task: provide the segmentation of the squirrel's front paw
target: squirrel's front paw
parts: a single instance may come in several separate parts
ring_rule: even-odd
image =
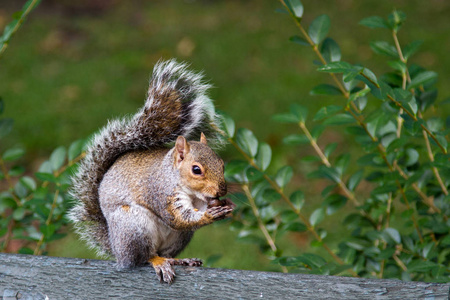
[[[233,207],[227,206],[217,206],[215,207],[211,207],[206,210],[206,214],[210,216],[211,219],[216,220],[220,220],[225,218],[229,216],[233,210]]]

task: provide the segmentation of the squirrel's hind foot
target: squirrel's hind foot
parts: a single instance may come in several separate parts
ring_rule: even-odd
[[[183,266],[202,266],[203,262],[199,259],[193,258],[178,259],[172,258],[167,258],[156,256],[149,259],[149,261],[155,270],[156,274],[159,279],[161,283],[164,282],[170,284],[174,281],[175,273],[172,266],[178,265]]]

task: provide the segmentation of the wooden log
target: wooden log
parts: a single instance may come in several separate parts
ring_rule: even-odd
[[[147,266],[125,271],[117,271],[112,261],[92,260],[9,254],[0,254],[0,299],[6,300],[19,299],[113,299],[117,298],[134,299],[282,299],[433,299],[449,299],[450,283],[403,282],[398,280],[384,280],[329,276],[277,273],[195,267],[175,267],[177,277],[172,285],[160,283],[151,267]]]

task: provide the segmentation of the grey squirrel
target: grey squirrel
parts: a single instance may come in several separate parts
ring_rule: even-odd
[[[78,171],[73,177],[72,197],[77,200],[69,215],[78,234],[101,255],[113,255],[120,269],[151,263],[161,281],[172,283],[174,276],[173,265],[201,266],[202,262],[198,259],[174,259],[190,242],[195,230],[200,227],[230,216],[235,205],[228,199],[218,200],[228,192],[224,176],[224,164],[221,158],[209,147],[204,133],[209,134],[214,142],[218,137],[214,130],[219,122],[211,100],[206,94],[209,85],[204,83],[201,75],[189,71],[184,64],[172,60],[158,63],[154,68],[145,104],[133,117],[110,121],[91,141],[87,148],[85,158],[81,161]],[[170,142],[176,142],[172,148],[165,147]],[[186,138],[195,138],[200,140],[187,142]]]

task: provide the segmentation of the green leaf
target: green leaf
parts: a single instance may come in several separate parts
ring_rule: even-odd
[[[21,175],[25,172],[25,168],[22,166],[13,166],[9,171],[9,175],[12,177],[20,176]]]
[[[309,27],[308,33],[312,41],[317,45],[321,43],[326,37],[328,33],[330,26],[330,20],[328,16],[326,15],[321,15],[312,21]]]
[[[390,67],[396,70],[401,72],[402,74],[406,73],[407,67],[405,63],[400,60],[396,60],[394,61],[389,61],[388,64]]]
[[[19,249],[18,253],[21,254],[32,255],[34,254],[34,250],[31,249],[27,247],[23,247]]]
[[[418,162],[419,156],[419,155],[418,151],[412,148],[408,148],[406,151],[406,163],[405,161],[406,166],[411,166]]]
[[[13,161],[18,159],[22,157],[25,153],[25,152],[23,149],[19,148],[14,148],[6,150],[2,157],[4,161]]]
[[[303,263],[308,266],[312,267],[313,268],[318,268],[323,267],[327,263],[325,259],[318,255],[310,253],[306,253],[297,257],[297,260]]]
[[[340,62],[332,62],[318,68],[317,70],[321,72],[336,73],[340,73],[349,72],[355,70],[355,69],[352,65],[348,63],[343,61],[338,61]]]
[[[335,164],[335,168],[338,172],[338,173],[342,175],[347,169],[350,162],[350,155],[349,153],[345,153],[336,158]]]
[[[328,84],[321,84],[315,87],[310,91],[310,95],[342,95],[342,92],[336,87],[332,85]]]
[[[279,200],[280,199],[280,195],[273,189],[267,188],[269,189],[264,190],[264,191],[261,196],[258,196],[257,199],[257,204],[262,205],[275,202]]]
[[[378,28],[385,28],[389,29],[389,25],[386,20],[381,17],[377,16],[371,16],[360,21],[359,24],[373,29]]]
[[[290,11],[298,18],[302,18],[304,9],[302,4],[300,0],[284,0],[284,2]]]
[[[1,115],[4,111],[4,102],[1,96],[0,99],[0,113]],[[1,40],[1,36],[0,38]]]
[[[362,170],[355,172],[348,180],[348,184],[347,185],[350,191],[354,191],[362,179],[364,174],[364,171]]]
[[[325,106],[320,109],[316,114],[313,119],[314,121],[318,121],[326,118],[344,109],[343,108],[342,106],[335,105],[331,105],[329,106]]]
[[[9,118],[3,118],[5,119],[0,119],[0,139],[10,133],[13,127],[14,122],[13,119]]]
[[[438,134],[435,135],[435,136],[438,141],[442,146],[443,147],[446,149],[447,149],[448,143],[446,137],[442,135]],[[434,143],[432,144],[436,144],[432,138],[431,141]]]
[[[24,185],[22,181],[18,181],[15,185],[14,187],[14,191],[16,195],[20,198],[23,198],[27,196],[28,194],[28,190],[26,186]]]
[[[293,104],[290,106],[290,110],[291,114],[297,118],[298,122],[306,122],[307,117],[308,113],[308,109],[305,107],[297,104]]]
[[[247,167],[245,174],[249,182],[260,180],[263,176],[264,174],[255,168],[253,167],[249,167],[248,169]]]
[[[229,162],[228,162],[225,167],[225,174],[227,177],[231,177],[235,175],[243,173],[248,166],[248,163],[245,161],[237,160],[233,160]]]
[[[362,74],[366,76],[366,77],[370,79],[370,83],[376,85],[378,85],[378,81],[376,76],[370,69],[366,68],[364,68],[362,72]]]
[[[398,188],[395,184],[391,184],[387,183],[387,184],[379,186],[373,189],[371,193],[373,194],[371,195],[377,195],[390,193],[395,192]]]
[[[255,157],[256,154],[258,149],[258,141],[253,132],[248,129],[244,128],[240,128],[237,132],[236,138],[237,142],[237,143],[242,150],[251,157]]]
[[[386,228],[384,231],[384,233],[388,235],[395,243],[400,244],[401,242],[401,238],[400,234],[397,229],[393,228]]]
[[[350,115],[346,113],[342,113],[344,114],[339,114],[332,116],[324,121],[323,124],[326,125],[339,125],[350,124],[355,123],[355,119]]]
[[[278,122],[287,123],[298,123],[299,121],[297,117],[291,113],[285,113],[281,114],[277,114],[272,117],[272,119]]]
[[[407,266],[408,272],[412,273],[413,272],[427,272],[439,266],[435,263],[429,260],[423,261],[425,260],[417,259],[410,262]]]
[[[305,224],[304,224],[300,222],[290,222],[292,223],[288,223],[284,228],[284,230],[294,232],[304,232],[308,230]]]
[[[38,170],[39,173],[50,173],[50,175],[53,171],[51,165],[49,161],[44,161],[41,165]]]
[[[17,221],[22,220],[25,215],[26,211],[24,207],[18,207],[18,208],[14,210],[12,215],[13,219]]]
[[[287,209],[289,210],[284,210],[280,215],[281,221],[285,223],[289,223],[298,219],[298,215],[293,210]]]
[[[71,161],[73,160],[82,153],[82,150],[84,146],[84,140],[77,140],[70,145],[68,152],[68,157],[69,161]]]
[[[326,209],[326,213],[329,215],[331,215],[335,213],[345,205],[347,201],[347,198],[341,195],[337,194],[333,194],[325,199],[326,205],[325,204]]]
[[[304,194],[302,191],[298,190],[291,194],[290,199],[290,200],[292,203],[298,210],[299,211],[301,210],[303,206],[305,201],[304,200]]]
[[[293,135],[289,135],[284,138],[283,139],[283,143],[287,145],[298,145],[307,144],[311,142],[309,140],[305,135],[301,134],[291,134]]]
[[[310,45],[306,40],[301,37],[297,35],[293,36],[289,38],[290,41],[303,46],[308,46]]]
[[[54,150],[50,156],[49,160],[53,170],[56,171],[62,167],[65,161],[66,157],[66,152],[67,154],[65,147],[61,146]]]
[[[36,178],[40,179],[42,181],[57,182],[57,180],[54,175],[49,173],[44,173],[39,172],[35,173]]]
[[[401,11],[394,10],[388,17],[388,22],[390,26],[391,30],[392,29],[396,32],[398,31],[406,19],[406,14]]]
[[[340,61],[341,57],[341,51],[338,44],[331,38],[326,38],[323,43],[321,47],[320,51],[327,63],[333,62]]]
[[[370,46],[375,53],[392,57],[397,59],[398,58],[398,54],[395,47],[387,42],[385,41],[372,41],[374,42],[370,42]]]
[[[270,146],[266,143],[262,142],[261,144],[260,142],[258,153],[256,157],[256,163],[260,168],[264,172],[270,164],[272,155],[272,152]]]
[[[370,91],[370,88],[365,88],[355,92],[351,93],[349,98],[348,102],[352,102],[367,95]]]
[[[329,144],[325,147],[324,152],[325,157],[329,158],[333,151],[334,152],[336,150],[338,143],[334,142]]]
[[[28,176],[25,176],[21,178],[20,181],[23,185],[31,191],[34,191],[37,187],[36,183],[33,178],[32,178]]]
[[[423,43],[423,41],[414,41],[404,47],[403,50],[403,55],[406,60],[410,58],[420,47]]]
[[[293,172],[292,167],[288,166],[283,166],[285,167],[280,168],[277,173],[275,177],[275,180],[277,184],[281,187],[284,187],[291,179],[293,175]]]
[[[437,78],[437,73],[433,71],[424,71],[415,76],[411,81],[407,88],[408,89],[416,88],[417,87]]]
[[[39,227],[39,231],[47,238],[48,238],[53,235],[56,229],[56,227],[55,225],[50,223],[51,224],[43,224]]]
[[[229,116],[226,114],[221,112],[220,115],[221,122],[222,128],[230,139],[234,137],[235,129],[235,123],[233,119]]]
[[[312,226],[315,226],[323,220],[325,216],[325,212],[324,208],[318,208],[312,213],[309,220]]]
[[[319,166],[318,171],[320,173],[321,177],[327,178],[336,183],[337,183],[341,182],[340,175],[338,171],[334,168],[332,167],[328,167],[324,165],[320,165],[322,166]]]

